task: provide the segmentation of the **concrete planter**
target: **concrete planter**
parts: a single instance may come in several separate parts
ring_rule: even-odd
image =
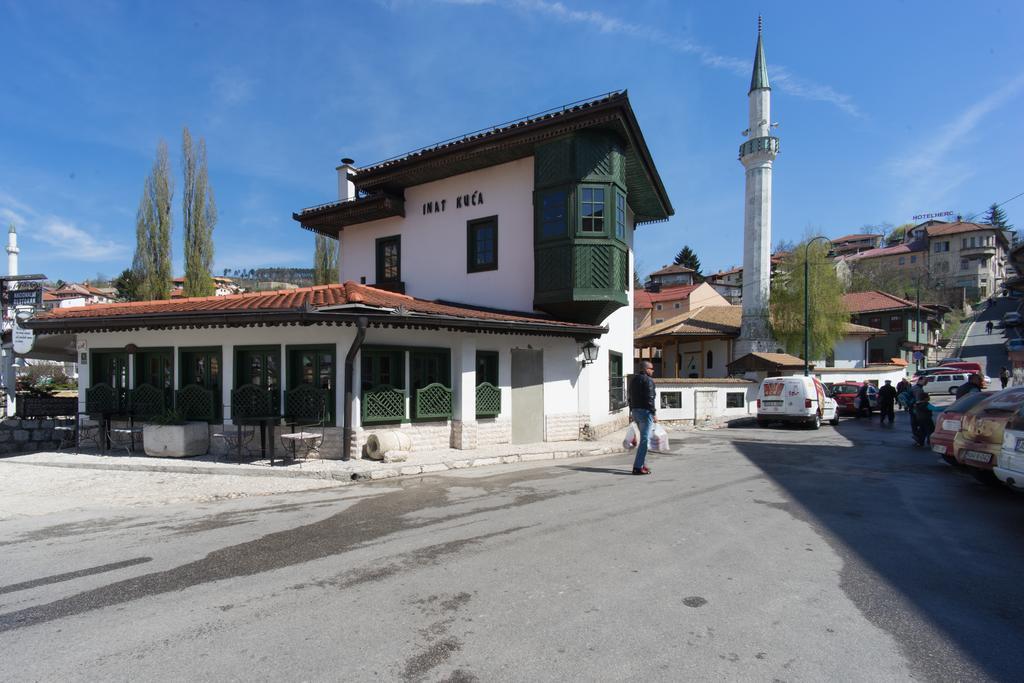
[[[144,449],[147,455],[157,457],[186,457],[202,455],[209,451],[209,430],[206,422],[189,422],[183,425],[166,425],[146,424],[143,431]]]

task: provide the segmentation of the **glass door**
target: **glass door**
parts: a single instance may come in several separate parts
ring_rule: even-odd
[[[329,424],[334,424],[334,412],[336,392],[335,385],[335,354],[332,348],[312,348],[308,349],[289,349],[288,384],[288,389],[294,389],[304,384],[313,386],[327,392],[327,419]]]
[[[265,389],[270,393],[271,405],[275,415],[280,412],[280,381],[279,360],[280,352],[278,348],[271,349],[243,349],[238,351],[238,360],[235,384],[235,389],[249,383]]]
[[[212,392],[214,404],[215,416],[219,420],[222,413],[223,398],[221,380],[221,349],[195,349],[181,351],[180,388],[193,384],[197,385]]]

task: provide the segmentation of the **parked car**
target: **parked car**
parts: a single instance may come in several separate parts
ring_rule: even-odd
[[[963,374],[943,374],[930,375],[927,379],[926,390],[929,394],[938,392],[955,395],[958,388],[967,381],[969,375]]]
[[[1013,327],[1021,325],[1024,321],[1019,313],[1010,311],[1012,312],[1005,313],[1002,318],[1002,323],[1004,327]]]
[[[770,377],[762,381],[757,394],[757,424],[762,427],[776,422],[801,424],[816,429],[820,428],[822,422],[827,421],[834,425],[838,424],[839,418],[836,402],[827,393],[824,387],[818,378],[803,376]]]
[[[1024,387],[1016,387],[997,392],[977,404],[963,416],[961,430],[954,436],[954,457],[959,464],[966,466],[973,475],[984,482],[995,482],[996,478],[993,472],[997,457],[1001,452],[1004,440],[1004,432],[1008,422],[1024,405]]]
[[[993,472],[997,479],[1015,489],[1024,490],[1024,409],[1019,409],[1009,420],[1004,431],[1002,444]]]
[[[984,376],[985,374],[981,365],[977,362],[957,361],[947,361],[938,367],[953,369],[968,374],[975,373]]]
[[[916,382],[921,377],[929,377],[942,374],[962,374],[964,371],[953,367],[938,366],[921,370],[915,373],[912,382]]]
[[[832,397],[836,402],[839,413],[844,414],[852,414],[856,413],[855,402],[856,397],[861,387],[865,383],[854,381],[836,383],[832,392]],[[878,392],[875,386],[868,384],[869,411],[878,411]]]
[[[1024,351],[1024,339],[1016,338],[1018,339],[1011,339],[1006,342],[1006,347],[1007,351],[1011,352],[1015,352]]]
[[[961,428],[964,414],[978,404],[993,394],[978,392],[971,392],[947,407],[934,418],[935,429],[930,438],[931,447],[933,451],[937,453],[949,464],[955,466],[959,465],[954,455],[954,438]]]

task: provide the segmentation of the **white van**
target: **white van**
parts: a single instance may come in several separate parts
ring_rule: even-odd
[[[837,404],[819,380],[814,377],[796,376],[766,378],[760,385],[757,398],[757,422],[759,426],[766,426],[773,422],[799,423],[818,430],[823,420],[835,425],[839,422]]]
[[[940,392],[955,395],[958,388],[966,382],[969,376],[968,374],[934,374],[927,377],[926,390],[930,394]]]

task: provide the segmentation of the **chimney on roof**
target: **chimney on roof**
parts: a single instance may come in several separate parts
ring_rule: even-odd
[[[956,222],[962,222],[962,215],[959,215],[959,213],[956,217]]]
[[[355,185],[352,179],[355,171],[354,160],[346,157],[341,159],[341,164],[336,168],[338,175],[338,197],[340,201],[350,200],[356,198],[356,192]]]

